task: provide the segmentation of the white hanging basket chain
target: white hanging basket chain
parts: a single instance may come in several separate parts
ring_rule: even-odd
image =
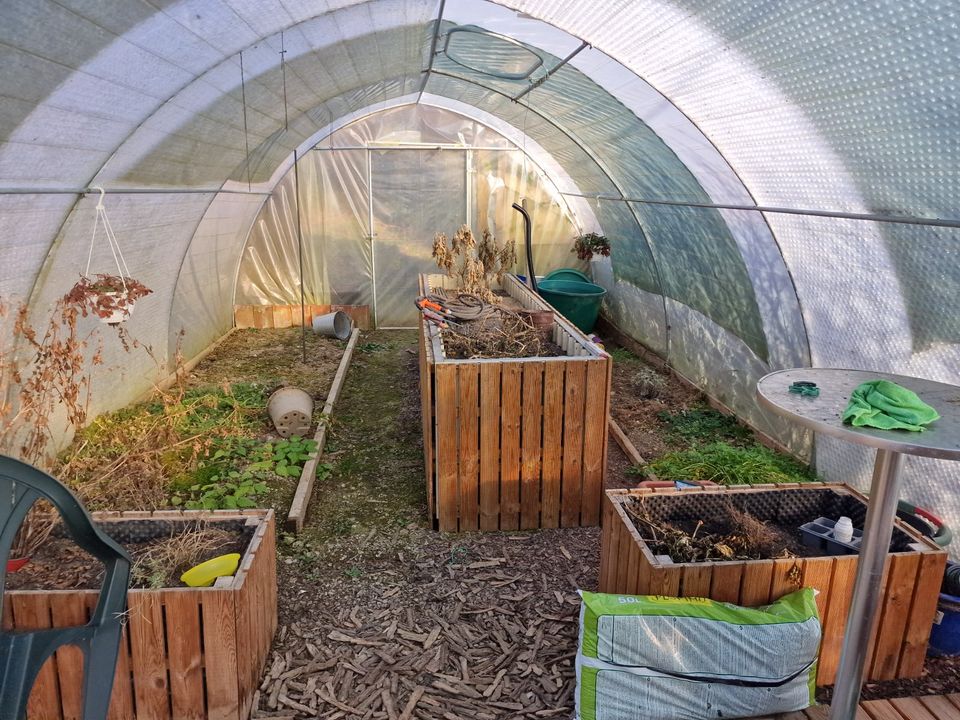
[[[114,259],[121,282],[125,293],[127,289],[126,280],[130,275],[114,231],[108,217],[104,204],[105,190],[101,187],[93,187],[100,193],[98,203],[96,207],[96,214],[88,254],[87,262],[84,276],[89,278],[93,252],[96,240],[98,226],[102,225],[104,234]]]

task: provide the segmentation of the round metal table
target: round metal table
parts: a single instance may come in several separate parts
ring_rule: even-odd
[[[757,392],[760,405],[815,431],[851,442],[876,448],[877,452],[854,589],[834,689],[830,712],[830,720],[853,720],[856,716],[870,634],[879,598],[879,589],[890,544],[899,495],[900,474],[905,454],[960,460],[960,387],[923,379],[867,371],[819,368],[798,368],[771,373],[758,381]],[[889,380],[913,391],[926,403],[936,409],[941,417],[921,432],[859,428],[843,424],[841,419],[852,392],[860,383],[879,379]],[[789,393],[789,386],[797,381],[815,382],[821,391],[818,398]]]

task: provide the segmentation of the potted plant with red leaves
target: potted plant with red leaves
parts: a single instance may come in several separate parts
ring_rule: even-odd
[[[92,278],[83,276],[67,294],[70,302],[81,308],[84,316],[90,313],[99,317],[106,324],[115,325],[125,321],[132,313],[136,301],[153,292],[140,282],[132,278],[119,275],[97,274]]]
[[[584,260],[590,260],[596,255],[609,258],[611,251],[609,240],[605,236],[591,232],[579,236],[575,239],[573,248],[570,251],[576,253],[579,259]]]

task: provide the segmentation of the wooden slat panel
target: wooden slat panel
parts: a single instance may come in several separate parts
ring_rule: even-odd
[[[433,375],[433,365],[428,362],[426,350],[426,338],[422,322],[419,329],[420,340],[419,356],[420,364],[421,417],[423,433],[424,453],[424,465],[428,510],[430,514],[431,524],[437,517],[437,510],[434,495],[435,486],[434,469],[433,436],[434,423],[432,387],[434,382]]]
[[[833,576],[831,580],[830,599],[830,607],[826,621],[822,628],[823,636],[818,671],[818,682],[822,684],[832,684],[836,673],[856,571],[856,558],[849,556],[835,558]]]
[[[253,308],[248,305],[242,305],[240,306],[235,306],[235,315],[234,319],[235,325],[238,329],[245,329],[254,327],[254,319]]]
[[[273,321],[273,328],[289,328],[292,324],[292,313],[290,305],[280,305],[278,306],[274,306]],[[299,325],[299,305],[297,308],[298,313],[297,316],[298,320],[297,324]]]
[[[870,633],[864,667],[865,673],[865,677],[869,679],[872,666],[871,659],[874,657],[879,633],[879,626],[882,618],[891,567],[889,555],[883,571],[879,591],[879,596],[877,608]]]
[[[826,623],[831,580],[833,571],[833,558],[807,558],[802,561],[802,581],[803,587],[809,587],[819,591],[815,598],[822,627]]]
[[[475,363],[465,363],[458,366],[459,404],[458,410],[459,428],[459,518],[459,527],[461,531],[478,530],[479,523],[479,365]]]
[[[772,560],[763,560],[745,564],[742,578],[739,604],[748,607],[755,607],[767,604],[770,600],[770,590],[774,566]]]
[[[56,652],[56,661],[60,693],[60,700],[64,720],[82,720],[83,710],[83,694],[84,660],[82,649],[75,646],[63,646]],[[48,595],[52,617],[52,626],[61,628],[82,626],[88,622],[87,606],[83,594],[55,592]]]
[[[910,609],[908,622],[905,631],[900,663],[898,670],[898,677],[919,677],[922,671],[933,620],[937,609],[938,595],[946,562],[946,554],[942,552],[922,553],[917,583],[913,593],[913,601]]]
[[[128,621],[123,626],[108,715],[108,720],[133,720],[135,716],[133,681],[131,667],[131,660],[130,625]],[[98,600],[98,593],[90,592],[83,595],[87,610],[87,617],[91,617]]]
[[[939,720],[927,707],[916,698],[893,698],[889,700],[889,703],[906,718],[910,720]]]
[[[659,595],[670,597],[676,597],[679,593],[680,586],[682,575],[682,568],[678,566],[663,566],[652,568],[651,572],[650,587],[650,594]]]
[[[610,496],[605,494],[603,499],[601,545],[601,563],[598,578],[599,592],[609,593],[611,585],[610,579],[611,571],[616,565],[616,559],[619,549],[619,543],[617,533],[619,526],[619,519],[613,501]]]
[[[237,669],[238,665],[238,652],[235,621],[236,613],[234,592],[226,590],[204,590],[201,608],[204,645],[204,661],[209,720],[240,720],[240,698]]]
[[[912,553],[907,555],[897,554],[890,556],[888,578],[882,606],[877,610],[880,617],[872,667],[868,670],[868,677],[873,680],[889,680],[896,676],[907,623],[921,558],[919,554]]]
[[[873,700],[861,703],[861,706],[867,713],[872,720],[904,720],[903,716],[886,700]]]
[[[563,458],[561,500],[561,527],[571,527],[579,524],[581,507],[583,438],[586,371],[585,363],[572,361],[565,363],[566,373],[564,409]]]
[[[272,327],[272,311],[268,316],[267,308],[263,306],[255,306],[252,308],[253,322],[253,327],[260,329]]]
[[[642,551],[638,544],[631,538],[627,541],[631,542],[631,549],[628,558],[627,581],[624,591],[628,594],[635,595],[640,594],[640,584],[641,580],[640,576],[639,567],[642,562]]]
[[[720,562],[715,564],[712,575],[710,598],[723,602],[739,603],[740,598],[740,589],[743,571],[743,565],[739,563]]]
[[[581,516],[581,524],[585,526],[597,525],[599,521],[600,497],[603,491],[604,470],[606,463],[606,448],[608,401],[609,396],[608,377],[608,360],[592,360],[587,363],[583,459],[583,478]]]
[[[138,720],[166,720],[171,717],[168,694],[167,665],[165,650],[165,631],[160,593],[132,591],[128,596],[129,608],[129,628],[131,644],[131,665],[134,671],[134,688]]]
[[[501,394],[500,381],[500,365],[496,363],[486,363],[480,365],[480,465],[479,469],[480,523],[480,530],[497,530],[499,525],[500,501],[500,401]]]
[[[541,526],[547,528],[559,528],[560,518],[561,488],[562,471],[564,380],[565,376],[564,363],[558,362],[545,362],[544,387],[542,480],[543,484],[542,495]]]
[[[649,551],[644,547],[638,545],[639,549],[639,565],[637,581],[636,585],[637,589],[637,594],[644,595],[652,593],[651,580],[652,580],[653,558]],[[636,537],[631,533],[627,533],[628,542],[637,543]]]
[[[706,598],[710,596],[711,583],[713,572],[713,567],[708,564],[701,564],[699,565],[688,565],[684,567],[681,588],[681,596],[686,597],[697,597]]]
[[[501,487],[500,526],[502,530],[516,530],[519,526],[520,500],[520,453],[521,371],[520,364],[506,362],[501,365],[501,423],[500,434],[501,456]]]
[[[38,673],[28,701],[27,716],[30,720],[58,720],[61,716],[61,705],[58,687],[56,655],[45,662]],[[51,618],[49,596],[44,593],[32,593],[28,594],[14,594],[11,601],[14,627],[18,630],[35,630],[51,628]]]
[[[621,529],[621,534],[620,545],[621,549],[617,572],[617,579],[615,587],[615,593],[626,593],[631,581],[629,573],[631,567],[637,567],[639,553],[639,549],[629,536],[625,529]]]
[[[172,705],[173,720],[201,720],[205,717],[202,668],[200,615],[198,594],[180,591],[166,591],[162,595],[166,610],[167,624],[166,640],[169,654],[169,676]]]
[[[769,595],[769,601],[773,602],[788,594],[796,591],[802,587],[802,577],[801,560],[791,558],[774,560],[773,570]]]
[[[540,526],[540,493],[542,430],[543,388],[545,364],[541,362],[531,362],[523,364],[521,421],[522,427],[520,504],[521,510],[520,529],[533,529]]]
[[[949,701],[949,699],[943,696],[924,696],[917,699],[926,708],[939,720],[952,720],[955,718],[960,718],[960,708]]]
[[[436,438],[437,468],[437,501],[439,524],[439,530],[446,532],[456,532],[458,528],[458,507],[457,466],[458,462],[457,435],[457,376],[456,365],[448,364],[439,364],[435,366],[436,390],[436,421],[438,430]]]

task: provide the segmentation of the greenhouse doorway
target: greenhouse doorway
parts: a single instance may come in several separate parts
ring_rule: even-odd
[[[377,328],[415,328],[418,315],[414,302],[417,296],[418,274],[438,271],[431,255],[433,235],[440,230],[450,235],[468,219],[466,180],[468,152],[463,148],[424,148],[412,146],[369,150],[372,240],[371,246],[374,281],[374,318]]]

